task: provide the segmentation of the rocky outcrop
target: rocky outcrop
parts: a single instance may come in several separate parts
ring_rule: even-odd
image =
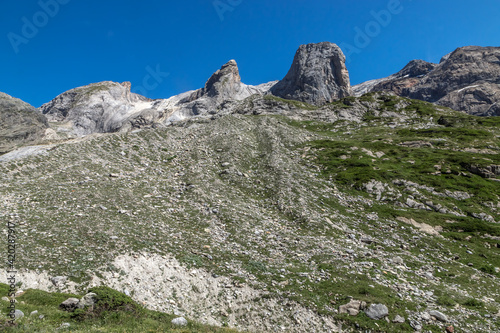
[[[265,95],[276,82],[267,83],[256,86],[247,85],[242,83],[237,64],[235,60],[230,60],[212,75],[208,80],[203,88],[174,97],[165,102],[161,102],[162,106],[157,106],[163,109],[167,110],[169,122],[184,119],[195,116],[211,115],[231,112],[237,106],[239,102],[252,95]]]
[[[408,97],[425,100],[477,115],[500,115],[500,60],[500,47],[488,47],[468,46],[456,50],[443,58],[439,65],[406,93]]]
[[[395,74],[385,78],[368,81],[352,87],[352,91],[353,95],[358,97],[366,93],[376,91],[391,91],[398,95],[403,95],[405,90],[412,87],[420,82],[422,78],[435,68],[438,65],[421,60],[412,60],[401,70]]]
[[[41,114],[37,112],[35,108],[19,99],[15,98],[0,92],[0,155],[14,149],[18,146],[35,143],[43,138],[48,128],[48,123],[46,118]]]
[[[153,124],[161,117],[162,113],[152,109],[153,100],[130,92],[130,82],[118,83],[107,81],[92,84],[67,91],[40,107],[40,111],[47,116],[50,121],[69,124],[74,134],[79,136],[97,133],[115,132]]]
[[[402,95],[404,91],[412,87],[420,82],[421,78],[426,75],[436,67],[436,64],[429,63],[422,60],[414,60],[409,63],[400,71],[394,75],[394,77],[389,80],[379,83],[373,87],[373,91],[392,91],[398,95]]]
[[[391,91],[401,96],[422,100],[449,107],[456,110],[464,111],[472,115],[487,116],[500,115],[500,47],[489,47],[470,46],[460,48],[442,58],[438,65],[431,64],[421,61],[410,62],[404,69],[396,74],[373,83],[374,81],[364,83],[353,88],[357,95],[367,92],[378,91]]]
[[[273,95],[287,99],[296,100],[319,106],[350,95],[350,86],[349,75],[345,65],[345,57],[341,50],[337,45],[327,42],[316,44],[301,45],[296,53],[291,67],[286,76],[271,89]]]
[[[352,95],[358,97],[368,92],[381,91],[391,91],[399,95],[403,95],[403,90],[411,87],[420,82],[421,78],[427,74],[438,65],[421,60],[412,60],[401,70],[394,74],[384,78],[367,81],[352,87]]]

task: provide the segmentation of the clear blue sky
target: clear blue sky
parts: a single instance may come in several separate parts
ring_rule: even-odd
[[[133,88],[152,98],[166,98],[185,91],[202,87],[210,75],[230,59],[236,59],[244,83],[258,84],[282,78],[288,71],[295,52],[300,44],[330,41],[342,46],[349,59],[348,66],[352,84],[389,75],[399,70],[410,60],[419,58],[436,63],[444,55],[459,47],[469,45],[500,46],[500,0],[400,0],[400,6],[397,0],[221,0],[187,0],[183,1],[153,0],[132,1],[128,0],[25,0],[21,1],[3,1],[0,16],[0,91],[22,99],[37,107],[65,91],[75,87],[106,80],[121,82],[131,80]],[[374,13],[386,13],[376,20]],[[157,69],[159,74],[151,75]]]

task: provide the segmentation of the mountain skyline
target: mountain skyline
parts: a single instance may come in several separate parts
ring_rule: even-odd
[[[500,6],[492,1],[481,1],[482,6],[471,7],[464,1],[444,1],[437,4],[426,1],[360,1],[355,4],[346,4],[317,1],[307,4],[300,1],[276,1],[271,4],[260,1],[194,1],[178,4],[147,1],[139,5],[127,1],[118,3],[113,1],[97,6],[95,1],[83,2],[65,0],[41,0],[21,5],[13,3],[6,4],[7,15],[0,24],[0,31],[3,35],[0,72],[4,80],[0,85],[0,91],[21,99],[37,107],[63,92],[75,87],[102,81],[132,81],[132,90],[152,98],[167,98],[186,91],[201,88],[211,74],[232,58],[238,62],[243,83],[254,85],[281,79],[285,76],[298,45],[314,42],[329,41],[340,46],[346,56],[352,86],[371,79],[384,77],[397,72],[411,60],[418,59],[436,63],[441,57],[459,47],[469,45],[496,46],[499,29],[494,16]]]

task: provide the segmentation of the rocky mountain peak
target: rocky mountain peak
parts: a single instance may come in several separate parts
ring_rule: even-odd
[[[438,65],[419,60],[412,61],[399,72],[383,79],[368,81],[353,87],[353,91],[358,95],[368,92],[381,91],[391,91],[398,95],[426,101],[449,107],[456,110],[463,111],[473,115],[486,116],[500,115],[500,47],[465,46],[460,48],[442,57]]]
[[[286,76],[271,89],[273,95],[287,99],[297,100],[315,105],[322,105],[350,95],[350,86],[349,75],[345,63],[345,56],[339,47],[335,44],[328,42],[321,42],[323,43],[313,44],[301,45],[296,53],[291,67]]]
[[[468,46],[459,48],[443,58],[438,66],[437,66],[416,85],[405,94],[411,98],[421,99],[473,114],[486,116],[490,115],[500,115],[500,47],[493,47]]]
[[[401,77],[417,77],[422,76],[427,74],[437,66],[438,65],[422,60],[412,60],[400,71],[396,74],[396,76]]]
[[[95,133],[113,132],[123,128],[126,123],[133,117],[140,116],[142,111],[146,111],[151,108],[151,100],[143,96],[130,92],[131,82],[118,83],[110,81],[103,81],[105,82],[94,83],[67,91],[61,94],[51,101],[41,106],[40,111],[51,121],[65,123],[69,123],[73,129],[73,133],[77,135],[84,135]]]
[[[227,95],[229,96],[233,94],[238,90],[241,83],[241,78],[239,74],[239,70],[237,64],[235,60],[231,60],[225,64],[210,77],[202,91],[202,96],[206,95],[210,97],[221,95]]]

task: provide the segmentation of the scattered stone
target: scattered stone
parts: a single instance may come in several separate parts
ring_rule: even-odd
[[[403,265],[404,263],[403,259],[400,257],[398,256],[393,258],[393,262],[396,264]]]
[[[433,311],[429,311],[429,315],[430,315],[434,317],[438,320],[442,322],[446,322],[448,321],[448,317],[444,314],[436,310],[431,310]]]
[[[420,331],[422,330],[422,326],[421,323],[415,320],[410,320],[410,326],[416,331]]]
[[[32,311],[30,314],[30,316],[33,316],[38,314],[38,310],[34,310],[36,311]]]
[[[387,306],[386,306],[382,304],[371,304],[365,311],[365,313],[368,317],[372,319],[377,320],[381,319],[385,317],[389,314]]]
[[[431,315],[429,313],[425,312],[423,313],[422,313],[420,317],[421,317],[422,320],[426,321],[430,321],[431,319]]]
[[[89,293],[82,297],[82,298],[79,302],[79,307],[83,307],[82,308],[86,306],[90,307],[94,306],[97,300],[96,297],[97,295],[94,293]]]
[[[361,238],[360,241],[367,244],[371,244],[375,241],[369,238]]]
[[[68,298],[68,299],[61,303],[59,307],[63,310],[65,311],[72,312],[79,308],[79,304],[80,300],[76,298]]]
[[[69,323],[65,322],[67,323],[62,323],[60,327],[56,329],[59,329],[57,330],[68,328],[70,327],[70,323]]]
[[[55,277],[50,278],[50,280],[56,287],[61,285],[67,282],[67,277],[61,276],[57,276]]]
[[[174,325],[179,326],[186,326],[188,324],[187,320],[183,317],[179,317],[174,319],[170,322]]]
[[[361,301],[355,300],[351,300],[350,302],[344,305],[341,305],[339,308],[339,312],[340,314],[344,313],[348,313],[349,315],[354,316],[358,315],[361,305]]]
[[[392,322],[395,323],[403,323],[405,322],[405,318],[399,315],[396,315],[396,316],[393,320]]]
[[[446,332],[449,333],[454,333],[454,326],[451,325],[446,327]]]
[[[24,317],[24,313],[21,310],[17,309],[16,309],[14,314],[15,318],[15,320],[20,319],[20,318]]]

